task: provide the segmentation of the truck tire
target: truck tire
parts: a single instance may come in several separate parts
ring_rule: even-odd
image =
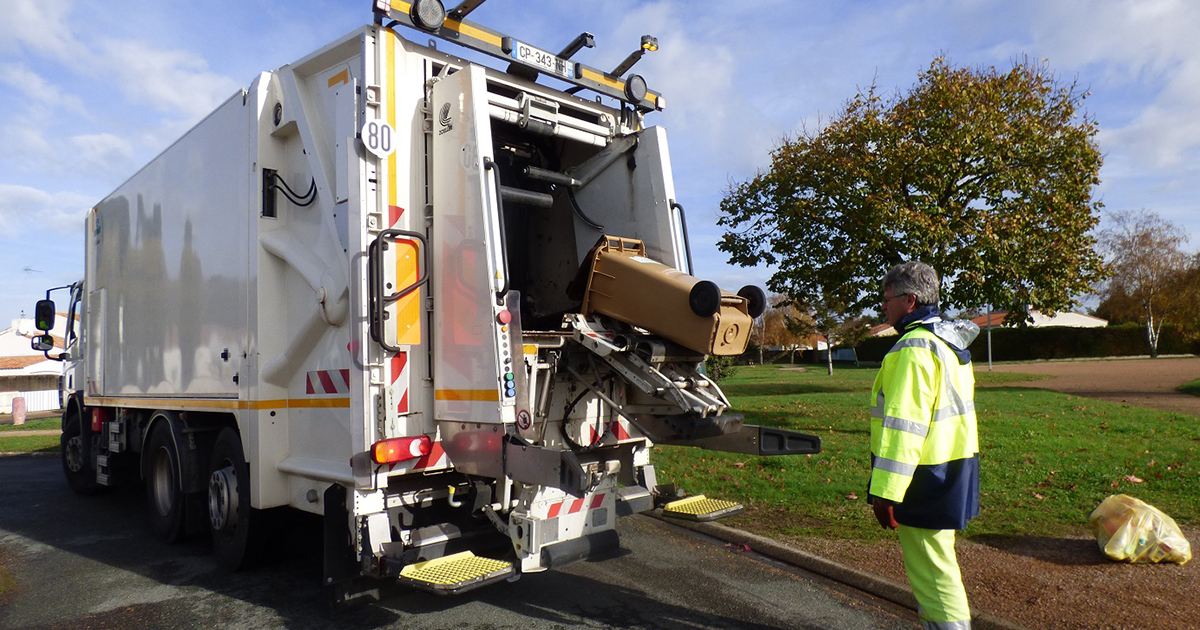
[[[97,482],[94,458],[95,447],[90,430],[85,431],[78,408],[73,406],[65,413],[62,434],[60,438],[60,445],[64,475],[69,486],[76,494],[89,495],[98,493],[102,488]]]
[[[166,422],[159,422],[153,428],[143,455],[144,477],[146,481],[146,496],[150,523],[154,534],[163,541],[170,543],[178,542],[186,535],[185,496],[181,489],[179,455],[169,427]]]
[[[262,513],[251,508],[249,467],[245,459],[240,436],[234,428],[226,427],[218,434],[213,448],[208,487],[208,505],[214,551],[225,568],[231,571],[240,571],[253,565],[259,557],[262,545],[258,544],[261,537]]]

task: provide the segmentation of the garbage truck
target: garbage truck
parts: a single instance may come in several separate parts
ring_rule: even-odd
[[[619,67],[606,72],[571,59],[595,40],[584,32],[556,54],[466,19],[483,1],[470,0],[448,10],[437,0],[380,0],[369,24],[291,64],[259,74],[87,214],[84,279],[68,287],[68,347],[55,357],[64,361],[63,470],[71,489],[86,494],[124,482],[144,484],[150,528],[166,542],[208,532],[222,565],[243,569],[278,530],[277,507],[313,513],[323,522],[323,580],[334,603],[352,600],[383,579],[446,595],[612,552],[618,545],[616,518],[659,509],[682,518],[707,519],[739,511],[740,504],[681,493],[657,479],[649,449],[661,443],[768,456],[819,452],[819,437],[745,423],[703,368],[705,357],[740,355],[766,299],[755,286],[733,293],[694,276],[683,207],[676,199],[664,130],[644,123],[666,100],[629,69],[658,43],[648,35]],[[51,292],[35,309],[39,329],[54,326]],[[33,340],[49,357],[54,341],[47,336]]]

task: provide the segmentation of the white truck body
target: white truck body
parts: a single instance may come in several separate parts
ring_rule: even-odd
[[[729,450],[763,451],[759,428],[742,425],[718,389],[697,370],[704,353],[662,343],[634,323],[583,314],[567,290],[604,233],[642,241],[645,260],[688,280],[687,250],[662,129],[642,127],[643,107],[607,106],[417,44],[378,24],[367,26],[288,66],[260,75],[94,208],[87,218],[86,277],[78,294],[81,323],[68,366],[71,406],[64,417],[64,455],[68,478],[77,489],[112,483],[120,459],[129,459],[147,482],[155,530],[170,539],[208,526],[228,564],[237,568],[253,549],[216,535],[241,533],[267,509],[285,506],[326,516],[326,583],[337,586],[361,575],[398,578],[445,593],[588,556],[615,544],[615,516],[652,508],[651,438]],[[412,570],[494,547],[497,538],[509,546],[505,560],[440,586]],[[382,464],[370,454],[381,443],[410,451]],[[532,179],[527,167],[554,172],[575,184]],[[784,431],[782,452],[812,452],[813,442],[788,445]],[[235,430],[245,466],[222,439]],[[722,309],[747,308],[725,293]]]

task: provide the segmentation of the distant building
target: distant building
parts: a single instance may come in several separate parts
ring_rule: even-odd
[[[1036,328],[1055,327],[1094,328],[1108,326],[1108,320],[1080,313],[1070,312],[1060,312],[1051,317],[1035,310],[1031,310],[1030,315],[1032,320],[1029,325]],[[984,315],[971,319],[982,329],[1002,326],[1007,318],[1008,312],[994,312],[989,315]]]
[[[1066,327],[1087,328],[1104,327],[1108,325],[1108,320],[1080,313],[1068,312],[1060,312],[1052,317],[1035,310],[1030,312],[1032,321],[1028,326],[1037,328],[1052,327]],[[1008,312],[994,312],[989,315],[976,317],[970,320],[982,329],[1002,326],[1007,318]],[[889,324],[885,323],[874,326],[870,329],[869,336],[874,337],[892,336],[897,334],[896,330]]]
[[[24,398],[27,411],[42,411],[59,409],[61,405],[59,395],[63,363],[47,359],[43,353],[31,349],[32,338],[41,331],[36,330],[32,319],[15,319],[9,328],[0,331],[0,413],[11,413],[13,402],[16,397]],[[56,350],[62,351],[67,319],[65,313],[58,313],[55,327],[51,332]]]

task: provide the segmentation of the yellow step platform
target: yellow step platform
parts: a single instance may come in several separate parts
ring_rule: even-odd
[[[472,552],[466,551],[436,559],[407,565],[400,571],[399,581],[419,589],[441,594],[456,594],[508,578],[514,574],[514,568],[510,562],[475,556]]]
[[[707,498],[702,494],[668,503],[663,507],[662,515],[670,517],[698,521],[710,521],[738,514],[744,511],[744,505],[734,502]]]

